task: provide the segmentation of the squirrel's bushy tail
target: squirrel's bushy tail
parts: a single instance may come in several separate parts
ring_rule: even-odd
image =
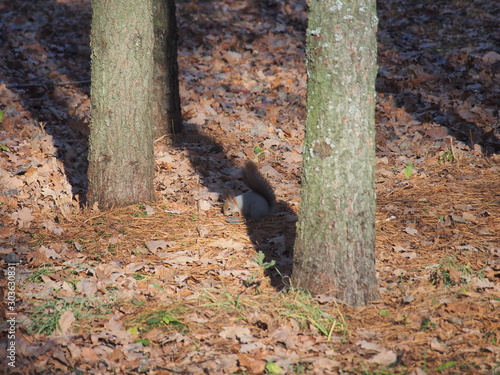
[[[276,199],[274,191],[270,184],[261,173],[258,168],[256,164],[252,161],[247,161],[243,170],[243,181],[250,189],[264,197],[268,203],[269,206],[272,210],[276,204]]]

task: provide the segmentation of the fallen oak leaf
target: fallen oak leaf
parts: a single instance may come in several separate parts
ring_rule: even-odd
[[[18,226],[20,228],[26,228],[30,227],[31,223],[34,219],[34,217],[32,214],[30,209],[26,207],[24,207],[19,210],[11,214],[10,216],[15,222]]]
[[[445,353],[448,349],[446,346],[441,343],[436,339],[433,339],[430,344],[430,346],[431,350],[436,351],[440,353]]]
[[[2,168],[0,168],[0,186],[1,186],[6,190],[13,190],[21,188],[24,184],[22,180],[19,178],[13,176],[8,172]]]
[[[329,358],[321,357],[316,357],[315,359],[310,362],[316,370],[331,370],[334,368],[339,368],[342,366],[340,362]]]
[[[208,246],[213,247],[217,247],[227,249],[240,250],[244,249],[245,245],[243,243],[232,241],[234,240],[229,240],[222,238],[219,239],[208,244]]]
[[[104,328],[110,331],[108,332],[117,338],[124,344],[128,343],[130,342],[132,338],[132,334],[125,329],[123,327],[122,323],[116,320],[118,316],[114,316],[105,324]]]
[[[65,310],[61,315],[58,321],[58,324],[56,328],[55,333],[57,335],[67,335],[71,326],[76,319],[74,313],[70,310]]]
[[[362,340],[357,343],[358,346],[360,346],[360,348],[370,351],[374,351],[381,352],[383,349],[384,351],[383,347],[378,344],[374,342],[369,342],[365,340]]]
[[[49,220],[42,224],[45,229],[55,234],[59,235],[63,233],[63,229],[55,224],[53,221]]]
[[[248,355],[244,354],[239,354],[238,359],[240,366],[245,367],[252,374],[262,374],[266,368],[267,362],[263,360],[259,359],[256,359]]]
[[[39,250],[41,249],[37,249],[29,258],[30,262],[30,264],[36,267],[49,262],[48,256],[47,258],[44,253]]]
[[[106,279],[112,279],[112,281],[116,280],[118,277],[124,275],[124,270],[118,266],[115,262],[110,262],[112,263],[102,264],[95,268],[95,275],[102,281]],[[115,275],[112,274],[117,274]]]
[[[240,348],[240,352],[242,353],[246,353],[254,351],[258,349],[263,349],[266,347],[265,346],[262,342],[258,341],[253,341],[255,342],[246,343],[241,345]]]
[[[162,258],[165,263],[173,265],[175,264],[180,265],[178,264],[183,265],[199,261],[199,256],[196,254],[192,256],[190,251],[179,251],[175,253],[161,253],[157,254],[158,256]]]
[[[174,246],[176,244],[175,241],[174,241],[154,240],[153,241],[149,241],[145,242],[145,244],[148,249],[149,250],[154,253],[158,251],[160,248],[160,250],[164,250],[165,248]]]
[[[93,296],[98,291],[97,278],[95,277],[91,277],[89,278],[83,279],[79,281],[76,285],[76,287],[77,291],[81,292],[84,296]]]
[[[415,228],[409,226],[404,229],[405,232],[411,235],[416,235],[418,234],[418,230]]]
[[[297,346],[296,335],[294,331],[287,327],[281,327],[277,329],[271,334],[272,338],[276,340],[276,341],[285,345],[287,349],[295,349]]]
[[[144,268],[145,264],[146,263],[141,262],[137,262],[135,263],[131,263],[129,264],[124,267],[124,271],[128,273],[134,273],[138,271],[143,268]]]
[[[475,223],[478,221],[476,216],[469,212],[465,212],[462,214],[462,218],[465,220]]]
[[[388,365],[392,363],[395,363],[397,359],[397,356],[395,352],[391,350],[384,349],[368,360],[368,362],[373,363],[381,364],[384,365]]]
[[[253,337],[249,329],[245,327],[235,325],[233,326],[229,326],[223,327],[223,329],[219,334],[220,337],[228,339],[237,339],[242,342],[248,342],[253,341]]]
[[[39,253],[42,254],[48,259],[53,258],[51,259],[56,259],[61,258],[61,255],[59,254],[54,250],[50,248],[48,248],[42,245],[38,250]]]

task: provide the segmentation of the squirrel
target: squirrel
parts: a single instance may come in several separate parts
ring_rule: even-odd
[[[223,212],[226,216],[235,213],[241,214],[246,218],[259,219],[271,214],[276,204],[276,199],[273,188],[260,172],[256,164],[251,161],[247,161],[243,170],[243,183],[252,190],[240,195],[235,196],[233,192],[229,192],[224,194],[225,201],[223,207]]]

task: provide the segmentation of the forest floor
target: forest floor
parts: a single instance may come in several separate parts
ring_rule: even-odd
[[[424,1],[386,0],[379,1],[379,67],[376,122],[377,132],[377,271],[382,299],[362,308],[347,307],[326,296],[310,296],[293,288],[289,281],[300,188],[301,150],[305,117],[305,51],[306,6],[304,1],[178,1],[180,82],[186,134],[169,143],[163,138],[156,142],[156,186],[158,201],[109,211],[81,207],[86,187],[89,110],[89,58],[90,0],[31,1],[11,0],[0,3],[0,209],[1,298],[0,373],[23,374],[419,374],[500,374],[500,22],[500,3],[489,0]],[[238,169],[246,159],[255,159],[275,188],[280,204],[274,216],[253,223],[231,224],[221,215],[219,196],[223,188],[241,188]],[[7,281],[15,277],[16,301],[9,300]],[[5,348],[14,329],[16,334],[13,347]]]

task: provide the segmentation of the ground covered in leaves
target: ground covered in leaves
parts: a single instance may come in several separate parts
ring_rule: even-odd
[[[178,1],[180,81],[187,133],[170,144],[163,139],[156,141],[156,185],[158,201],[107,212],[81,207],[86,189],[86,161],[89,114],[89,48],[90,2],[86,0],[43,1],[12,0],[0,3],[0,212],[1,294],[1,372],[25,374],[181,374],[348,374],[494,374],[500,371],[500,147],[499,111],[500,95],[500,8],[497,1],[435,1],[379,0],[379,75],[377,81],[377,268],[382,298],[364,309],[351,309],[326,296],[307,296],[289,284],[299,193],[306,82],[304,60],[306,9],[304,1]],[[274,186],[280,203],[275,215],[259,222],[231,225],[220,213],[219,193],[226,188],[241,189],[238,167],[247,159],[255,159]],[[15,280],[16,301],[12,301],[8,281]],[[16,333],[15,348],[6,346],[13,329]],[[4,320],[15,317],[15,326]]]

